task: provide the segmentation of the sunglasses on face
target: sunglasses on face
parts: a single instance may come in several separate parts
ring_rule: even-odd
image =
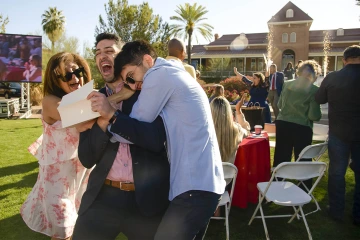
[[[126,76],[125,83],[128,84],[134,84],[139,81],[134,80],[134,78],[132,76],[137,68],[139,66],[143,63],[141,61],[140,63],[136,65],[135,69],[129,74]]]
[[[76,69],[72,72],[66,72],[66,74],[64,76],[60,75],[57,76],[64,82],[68,82],[72,80],[72,76],[74,73],[76,77],[79,78],[83,77],[84,69],[85,68],[81,67]]]

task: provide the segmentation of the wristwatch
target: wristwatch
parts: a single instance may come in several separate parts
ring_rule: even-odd
[[[114,114],[109,121],[110,124],[113,124],[115,121],[117,117],[120,113],[120,110],[117,110],[117,112],[116,110]]]

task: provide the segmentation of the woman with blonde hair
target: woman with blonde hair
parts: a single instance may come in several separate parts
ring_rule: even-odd
[[[244,97],[237,103],[236,108],[236,123],[234,119],[230,104],[226,98],[222,96],[220,96],[213,99],[210,104],[212,115],[216,133],[221,155],[222,161],[225,162],[234,163],[237,150],[239,144],[242,140],[244,135],[247,135],[250,128],[249,123],[245,120],[244,116],[241,111],[241,106],[244,100]]]
[[[90,171],[82,166],[78,158],[79,131],[74,127],[62,128],[61,118],[57,109],[63,96],[77,90],[91,79],[91,75],[89,67],[86,61],[80,55],[64,52],[56,54],[50,58],[45,72],[43,93],[44,97],[42,103],[42,114],[43,134],[28,149],[37,159],[39,163],[39,172],[37,180],[27,199],[22,206],[20,211],[23,219],[28,226],[34,231],[42,233],[55,239],[69,239],[71,238],[77,217],[77,213],[83,193],[85,192]]]

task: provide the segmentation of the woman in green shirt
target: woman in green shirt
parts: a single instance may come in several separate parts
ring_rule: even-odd
[[[312,143],[312,135],[313,121],[319,121],[321,118],[321,114],[320,105],[316,102],[314,97],[319,87],[313,84],[317,77],[321,72],[321,67],[315,60],[307,60],[300,65],[297,71],[298,78],[297,79],[284,82],[283,89],[278,104],[280,112],[276,121],[276,143],[273,167],[274,167],[283,162],[290,162],[291,160],[293,149],[294,151],[295,159],[297,159],[300,153],[304,148]],[[303,159],[301,160],[311,161],[311,159]]]

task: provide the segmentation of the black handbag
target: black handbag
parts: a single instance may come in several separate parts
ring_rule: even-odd
[[[245,117],[246,121],[248,121],[250,125],[250,130],[253,131],[254,131],[254,126],[257,125],[261,125],[263,128],[264,130],[264,115],[263,111],[264,107],[260,107],[260,105],[257,101],[255,104],[250,103],[247,107],[241,107],[241,111],[242,111]]]

